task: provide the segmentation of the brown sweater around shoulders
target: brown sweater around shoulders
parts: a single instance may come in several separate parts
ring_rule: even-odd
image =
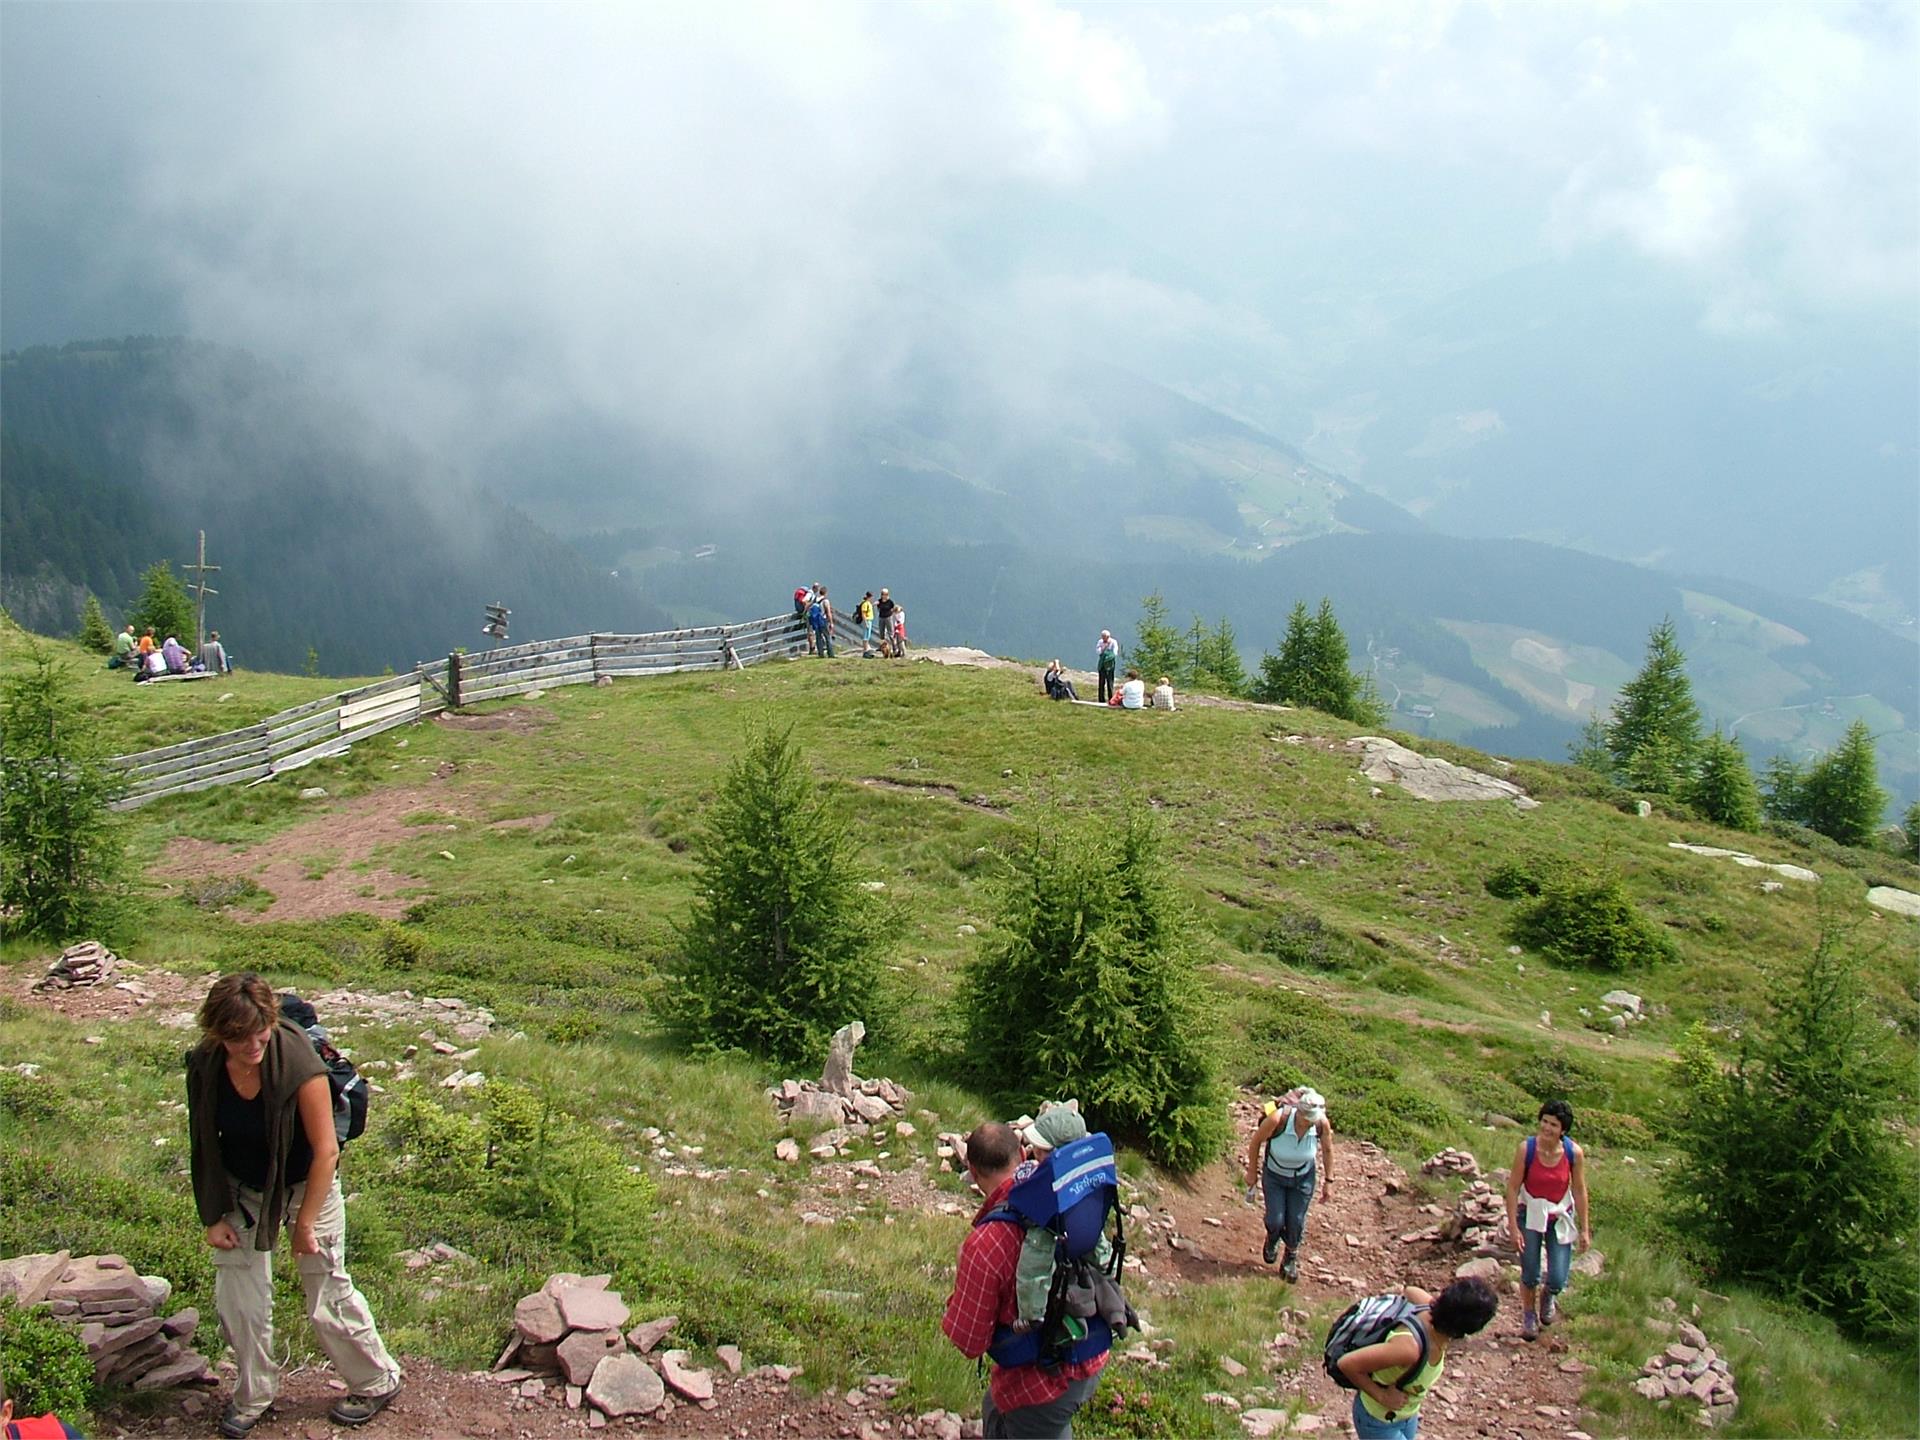
[[[262,1095],[266,1098],[269,1154],[264,1206],[255,1229],[255,1249],[271,1250],[276,1243],[291,1186],[306,1177],[287,1175],[287,1165],[300,1121],[297,1103],[298,1090],[307,1080],[327,1074],[307,1035],[288,1020],[279,1020],[262,1061]],[[235,1183],[223,1164],[218,1131],[218,1081],[227,1057],[223,1046],[202,1044],[187,1053],[187,1082],[191,1177],[198,1216],[203,1224],[211,1227],[234,1209]]]

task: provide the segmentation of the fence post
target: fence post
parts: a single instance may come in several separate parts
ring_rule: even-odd
[[[448,696],[449,708],[458,710],[461,706],[462,657],[458,651],[448,654]]]

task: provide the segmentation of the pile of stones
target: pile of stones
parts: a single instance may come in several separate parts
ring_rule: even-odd
[[[1427,1159],[1421,1166],[1421,1173],[1428,1176],[1460,1175],[1471,1178],[1480,1176],[1483,1172],[1476,1157],[1469,1152],[1448,1146]]]
[[[855,1020],[835,1033],[821,1078],[817,1081],[788,1079],[766,1092],[784,1119],[791,1123],[812,1121],[857,1131],[904,1115],[911,1093],[889,1079],[862,1079],[853,1072],[853,1054],[866,1032],[863,1024]]]
[[[120,1255],[103,1255],[75,1258],[63,1251],[51,1254],[36,1254],[0,1261],[0,1297],[12,1297],[22,1308],[40,1306],[76,1329],[95,1367],[97,1384],[139,1391],[216,1382],[216,1376],[202,1356],[190,1348],[200,1318],[192,1307],[164,1317],[159,1313],[171,1296],[172,1284],[163,1277],[138,1275]]]
[[[1664,1404],[1691,1400],[1700,1403],[1702,1422],[1718,1425],[1733,1417],[1738,1405],[1738,1395],[1728,1361],[1719,1355],[1699,1327],[1683,1322],[1678,1327],[1680,1338],[1642,1364],[1640,1377],[1631,1387],[1645,1398]]]
[[[1480,1257],[1512,1253],[1506,1215],[1504,1196],[1484,1180],[1474,1180],[1459,1196],[1452,1214],[1446,1217],[1438,1228],[1440,1240],[1457,1242]]]
[[[48,974],[34,986],[36,990],[60,990],[94,986],[109,980],[118,965],[118,958],[100,942],[89,940],[67,947],[50,968]]]
[[[669,1413],[677,1401],[714,1409],[714,1381],[711,1372],[693,1367],[685,1350],[670,1350],[646,1359],[678,1322],[672,1315],[625,1329],[631,1313],[619,1293],[606,1289],[611,1277],[559,1273],[516,1304],[514,1332],[494,1367],[493,1379],[517,1386],[521,1397],[533,1401],[556,1397],[570,1409],[588,1409],[588,1424],[594,1428],[625,1417]],[[737,1364],[737,1353],[722,1358]]]

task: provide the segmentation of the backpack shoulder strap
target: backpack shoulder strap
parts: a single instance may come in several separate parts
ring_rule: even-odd
[[[1427,1307],[1419,1307],[1414,1314],[1408,1317],[1405,1323],[1412,1331],[1420,1346],[1419,1356],[1415,1363],[1402,1373],[1395,1388],[1403,1389],[1426,1368],[1429,1354],[1429,1338],[1424,1317]]]
[[[1563,1135],[1562,1142],[1564,1156],[1570,1170],[1575,1160],[1575,1152],[1573,1143],[1568,1136]]]
[[[1526,1160],[1523,1175],[1523,1184],[1527,1173],[1531,1171],[1537,1157],[1537,1137],[1529,1135],[1525,1143]]]

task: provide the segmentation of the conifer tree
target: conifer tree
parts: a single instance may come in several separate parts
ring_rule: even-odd
[[[1839,746],[1811,768],[1802,787],[1805,821],[1811,828],[1844,844],[1862,845],[1872,837],[1886,805],[1887,795],[1877,782],[1877,758],[1870,729],[1863,718],[1851,722]]]
[[[1223,616],[1214,629],[1206,635],[1202,648],[1202,657],[1199,668],[1212,677],[1219,692],[1228,696],[1241,697],[1247,695],[1249,685],[1236,634],[1229,620]]]
[[[1769,759],[1764,769],[1761,784],[1764,813],[1769,820],[1798,824],[1806,823],[1805,787],[1806,772],[1804,767],[1787,754],[1776,754]]]
[[[1905,839],[1904,853],[1909,860],[1920,862],[1920,799],[1910,803],[1903,816],[1902,827]]]
[[[143,591],[128,615],[137,633],[151,628],[156,643],[171,635],[188,645],[194,644],[196,623],[194,605],[184,586],[171,570],[170,564],[163,560],[148,568],[143,575]]]
[[[1288,624],[1278,653],[1268,652],[1263,655],[1255,688],[1255,698],[1263,702],[1276,704],[1305,703],[1300,699],[1310,688],[1313,621],[1303,601],[1296,603],[1289,615]]]
[[[875,1023],[882,975],[878,930],[867,895],[860,889],[852,837],[839,813],[808,772],[790,731],[765,730],[750,735],[713,803],[702,839],[695,903],[682,933],[684,961],[680,977],[686,1030],[704,1047],[745,1050],[790,1064],[818,1063],[834,1030],[855,1019]]]
[[[1700,1026],[1683,1042],[1678,1072],[1683,1094],[1676,1134],[1690,1158],[1667,1172],[1689,1228],[1708,1244],[1723,1275],[1755,1280],[1832,1314],[1854,1333],[1909,1337],[1919,1295],[1912,1232],[1915,1163],[1890,1122],[1899,1121],[1902,1086],[1888,1060],[1882,1030],[1867,1006],[1859,963],[1829,932],[1802,964],[1776,984],[1767,1015],[1747,1035],[1733,1067],[1723,1067]]]
[[[1646,657],[1639,674],[1622,689],[1608,728],[1608,744],[1615,770],[1635,788],[1662,794],[1679,794],[1693,771],[1699,747],[1700,717],[1692,694],[1675,628],[1669,616],[1650,633]]]
[[[120,871],[120,837],[108,810],[122,783],[65,667],[35,646],[27,665],[0,682],[0,904],[12,913],[6,927],[56,943],[72,940],[111,922]]]
[[[81,624],[76,637],[77,642],[86,648],[102,654],[110,654],[113,648],[114,640],[113,633],[106,621],[97,597],[89,592],[86,599]]]
[[[1197,969],[1198,923],[1178,896],[1150,816],[1133,810],[1117,834],[1092,823],[1051,823],[1029,839],[1019,862],[1001,879],[997,923],[985,948],[965,970],[957,1010],[970,1059],[991,1083],[1016,1087],[1021,1102],[1078,1097],[1090,1124],[1137,1142],[1154,1160],[1185,1173],[1215,1160],[1228,1138],[1211,1024]]]
[[[1686,793],[1686,802],[1707,819],[1728,828],[1750,831],[1758,828],[1761,815],[1760,796],[1743,751],[1736,742],[1726,737],[1716,728],[1702,744],[1697,772]]]
[[[1568,757],[1571,764],[1589,770],[1598,775],[1611,777],[1613,770],[1613,759],[1608,744],[1608,722],[1597,710],[1590,714],[1577,739],[1568,746]]]
[[[1132,648],[1123,658],[1128,667],[1136,669],[1150,682],[1159,675],[1184,676],[1181,634],[1168,621],[1166,602],[1160,592],[1155,591],[1141,599],[1141,614]]]
[[[1353,718],[1359,681],[1350,668],[1350,652],[1345,635],[1337,620],[1329,598],[1323,597],[1312,624],[1310,656],[1313,696],[1306,702],[1330,714],[1349,719]]]

